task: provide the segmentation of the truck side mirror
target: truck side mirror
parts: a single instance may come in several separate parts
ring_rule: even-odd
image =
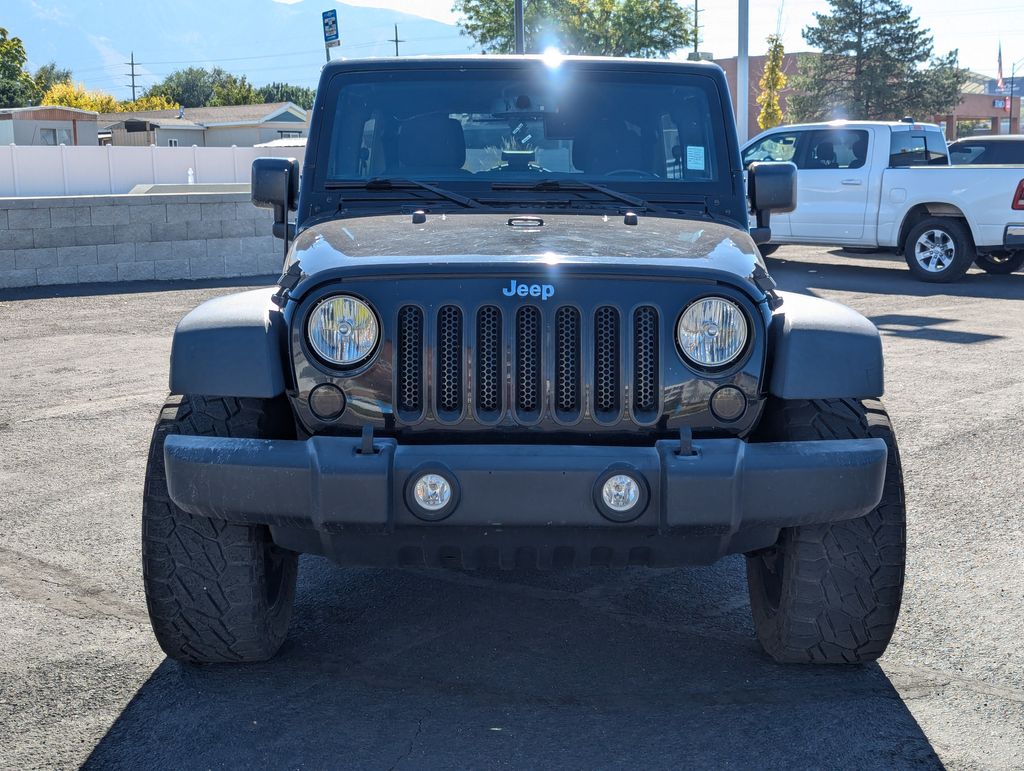
[[[796,208],[797,201],[796,166],[790,162],[754,162],[748,168],[747,179],[748,195],[751,210],[756,215],[756,227],[751,229],[751,236],[757,244],[769,242],[771,236],[770,225],[770,215],[771,211],[790,212]]]
[[[298,198],[299,168],[297,159],[291,158],[261,157],[253,161],[251,175],[251,200],[254,205],[261,208],[271,208],[274,212],[273,236],[285,239],[286,246],[292,233],[288,221],[288,212],[297,210]]]

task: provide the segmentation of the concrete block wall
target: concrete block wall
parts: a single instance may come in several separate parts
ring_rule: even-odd
[[[279,274],[283,263],[282,243],[271,235],[272,211],[254,208],[247,193],[203,193],[32,198],[0,198],[0,289],[42,285],[99,282],[214,278]]]

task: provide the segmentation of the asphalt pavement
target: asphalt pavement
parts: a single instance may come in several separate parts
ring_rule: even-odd
[[[887,362],[887,404],[895,421],[905,466],[909,516],[908,572],[902,617],[889,651],[877,664],[848,668],[786,667],[767,660],[754,638],[740,557],[699,569],[499,573],[340,569],[320,558],[303,558],[291,634],[279,657],[261,665],[186,667],[165,659],[148,629],[140,572],[139,519],[146,446],[166,389],[170,336],[179,317],[205,298],[234,291],[240,284],[146,284],[0,292],[0,768],[399,768],[1024,768],[1024,459],[1024,274],[991,277],[974,271],[961,283],[945,287],[917,283],[895,256],[783,247],[768,264],[782,288],[837,300],[863,312],[882,329]]]

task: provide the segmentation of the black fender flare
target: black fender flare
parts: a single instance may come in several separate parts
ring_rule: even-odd
[[[773,314],[769,327],[769,350],[768,393],[782,399],[877,398],[884,393],[884,366],[881,340],[877,328],[867,319],[855,311],[838,303],[809,296],[779,291],[784,302]]]
[[[242,397],[273,398],[285,391],[286,323],[278,307],[270,301],[276,287],[268,287],[214,298],[203,303],[187,314],[177,325],[171,347],[169,384],[171,393]]]

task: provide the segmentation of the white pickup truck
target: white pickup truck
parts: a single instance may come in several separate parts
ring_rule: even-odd
[[[836,122],[779,126],[755,137],[741,149],[744,167],[755,161],[792,161],[798,168],[797,208],[788,214],[774,213],[771,220],[771,243],[761,246],[766,255],[782,244],[816,244],[866,248],[891,248],[903,254],[912,273],[922,281],[945,282],[961,279],[973,262],[989,273],[1011,273],[1024,265],[1024,166],[950,165],[946,143],[938,125],[906,122]]]

